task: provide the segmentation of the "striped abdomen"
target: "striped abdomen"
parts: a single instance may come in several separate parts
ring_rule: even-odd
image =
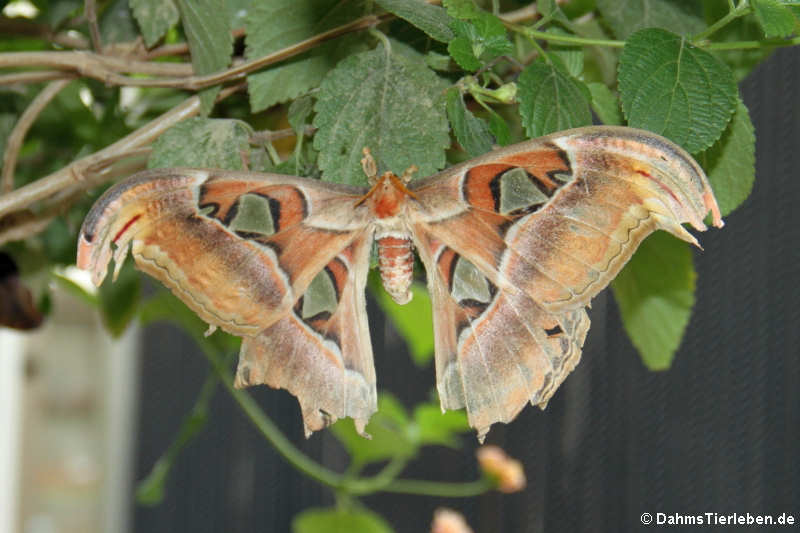
[[[413,278],[413,272],[414,258],[412,244],[410,237],[384,236],[377,239],[378,250],[379,268],[383,285],[394,301],[401,305],[410,302],[412,295],[409,288]]]

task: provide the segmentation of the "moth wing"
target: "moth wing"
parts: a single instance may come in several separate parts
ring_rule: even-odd
[[[96,285],[103,281],[112,255],[118,270],[130,248],[138,268],[160,280],[203,319],[243,338],[236,386],[263,384],[288,389],[300,402],[307,434],[345,416],[353,417],[360,432],[377,407],[374,369],[367,322],[364,292],[372,240],[365,211],[353,207],[364,191],[301,178],[268,174],[198,169],[166,169],[143,172],[108,190],[88,213],[79,237],[78,266],[91,271]]]
[[[722,226],[717,204],[703,171],[681,148],[655,134],[630,128],[592,127],[567,131],[502,149],[452,168],[411,186],[416,201],[409,203],[409,221],[416,245],[425,265],[434,307],[437,383],[443,409],[466,407],[471,424],[482,437],[494,421],[510,422],[528,400],[543,407],[578,360],[590,322],[583,307],[615,277],[645,237],[660,228],[696,245],[697,240],[680,225],[686,222],[704,231],[703,217],[711,210],[715,226]]]
[[[317,274],[366,227],[364,212],[352,209],[362,190],[353,188],[337,187],[314,180],[270,174],[202,169],[158,169],[140,173],[109,189],[95,204],[85,219],[79,237],[77,266],[91,271],[94,283],[99,285],[106,275],[108,263],[113,256],[118,270],[130,249],[138,268],[161,281],[204,320],[233,334],[254,335],[286,315]]]
[[[687,222],[700,231],[705,230],[704,217],[711,210],[715,226],[722,226],[719,210],[704,172],[684,150],[662,137],[646,131],[616,127],[593,127],[570,130],[502,149],[450,169],[415,185],[412,190],[419,202],[414,203],[411,216],[414,231],[430,234],[468,259],[502,289],[520,289],[546,309],[553,312],[581,308],[610,283],[644,239],[655,230],[662,229],[695,245],[698,241],[680,225]]]
[[[364,232],[323,268],[288,314],[255,336],[243,338],[235,385],[241,387],[263,383],[275,388],[284,388],[296,396],[300,404],[307,436],[345,416],[353,417],[358,432],[363,434],[368,419],[377,409],[376,381],[366,311],[365,291],[372,241],[371,235]]]
[[[468,260],[441,242],[421,235],[416,244],[426,269],[434,313],[435,348],[437,388],[443,410],[466,408],[469,422],[478,432],[481,442],[494,422],[511,422],[528,402],[544,407],[560,384],[578,363],[589,324],[584,308],[560,313],[550,313],[523,292],[500,290]]]

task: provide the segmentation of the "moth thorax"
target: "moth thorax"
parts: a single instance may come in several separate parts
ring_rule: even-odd
[[[407,236],[399,235],[384,235],[377,238],[379,268],[383,286],[395,302],[402,305],[408,303],[411,299],[410,285],[413,278],[414,257],[411,239]]]

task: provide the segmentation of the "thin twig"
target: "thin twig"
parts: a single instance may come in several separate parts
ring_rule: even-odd
[[[0,196],[0,219],[9,214],[26,208],[33,204],[67,188],[83,179],[85,169],[94,167],[103,161],[149,144],[166,130],[177,123],[198,113],[200,109],[200,97],[192,96],[179,105],[109,146],[90,155],[77,160],[49,175],[4,195]],[[225,88],[219,95],[218,101],[241,89],[243,85]]]
[[[96,10],[95,0],[85,0],[85,6],[84,11],[89,27],[93,48],[96,52],[102,54],[103,50],[99,29]]]
[[[75,70],[84,76],[100,80],[107,84],[146,87],[165,87],[198,90],[242,78],[252,72],[302,53],[315,47],[322,43],[346,34],[373,27],[389,17],[369,15],[322,33],[283,49],[250,61],[246,61],[229,69],[208,75],[166,78],[136,78],[118,74],[119,71],[155,74],[154,70],[166,68],[176,68],[177,64],[134,61],[84,52],[21,52],[0,54],[0,67],[40,65]]]
[[[60,79],[73,79],[79,76],[72,72],[57,70],[52,71],[30,71],[4,75],[0,75],[0,86],[19,84],[37,83],[46,81],[50,81]]]
[[[23,143],[25,136],[36,119],[51,100],[65,87],[73,80],[56,80],[47,85],[33,100],[20,117],[8,138],[3,156],[3,165],[0,181],[2,193],[8,193],[13,189],[15,168],[18,155]]]
[[[108,83],[112,83],[117,85],[136,84],[126,82],[137,79],[119,75],[123,72],[161,76],[190,76],[194,73],[190,64],[139,61],[128,57],[106,56],[86,51],[60,51],[38,52],[12,52],[0,54],[0,68],[21,67],[45,67],[62,69],[70,71]]]

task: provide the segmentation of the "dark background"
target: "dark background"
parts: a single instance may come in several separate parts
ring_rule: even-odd
[[[595,300],[582,362],[543,411],[528,406],[510,426],[494,425],[486,442],[498,444],[524,462],[529,488],[514,495],[489,494],[475,499],[444,499],[390,494],[367,497],[365,504],[385,517],[399,533],[428,531],[434,508],[447,505],[464,513],[475,532],[604,531],[615,532],[645,529],[638,520],[642,512],[792,514],[800,520],[800,289],[800,185],[800,108],[796,91],[800,84],[800,49],[780,49],[739,86],[751,114],[757,134],[757,179],[751,198],[726,219],[727,227],[698,235],[705,250],[694,254],[697,271],[697,305],[672,369],[659,373],[647,372],[623,331],[616,305],[607,290]],[[179,457],[170,476],[165,503],[155,508],[135,507],[135,532],[289,532],[292,516],[307,507],[333,504],[331,493],[296,472],[262,439],[224,391],[215,396],[210,423]],[[166,326],[152,326],[145,332],[137,436],[136,480],[143,478],[174,437],[181,420],[193,404],[208,370],[204,357],[188,338]],[[434,368],[417,369],[410,361],[403,343],[370,302],[370,320],[379,388],[391,391],[410,406],[426,398],[434,384]],[[286,392],[260,387],[250,391],[293,442],[312,457],[335,469],[343,468],[346,457],[328,431],[304,440],[298,402]],[[476,478],[475,439],[467,436],[463,452],[428,447],[403,475],[422,479],[464,481]],[[708,528],[685,526],[681,529],[700,531]]]

